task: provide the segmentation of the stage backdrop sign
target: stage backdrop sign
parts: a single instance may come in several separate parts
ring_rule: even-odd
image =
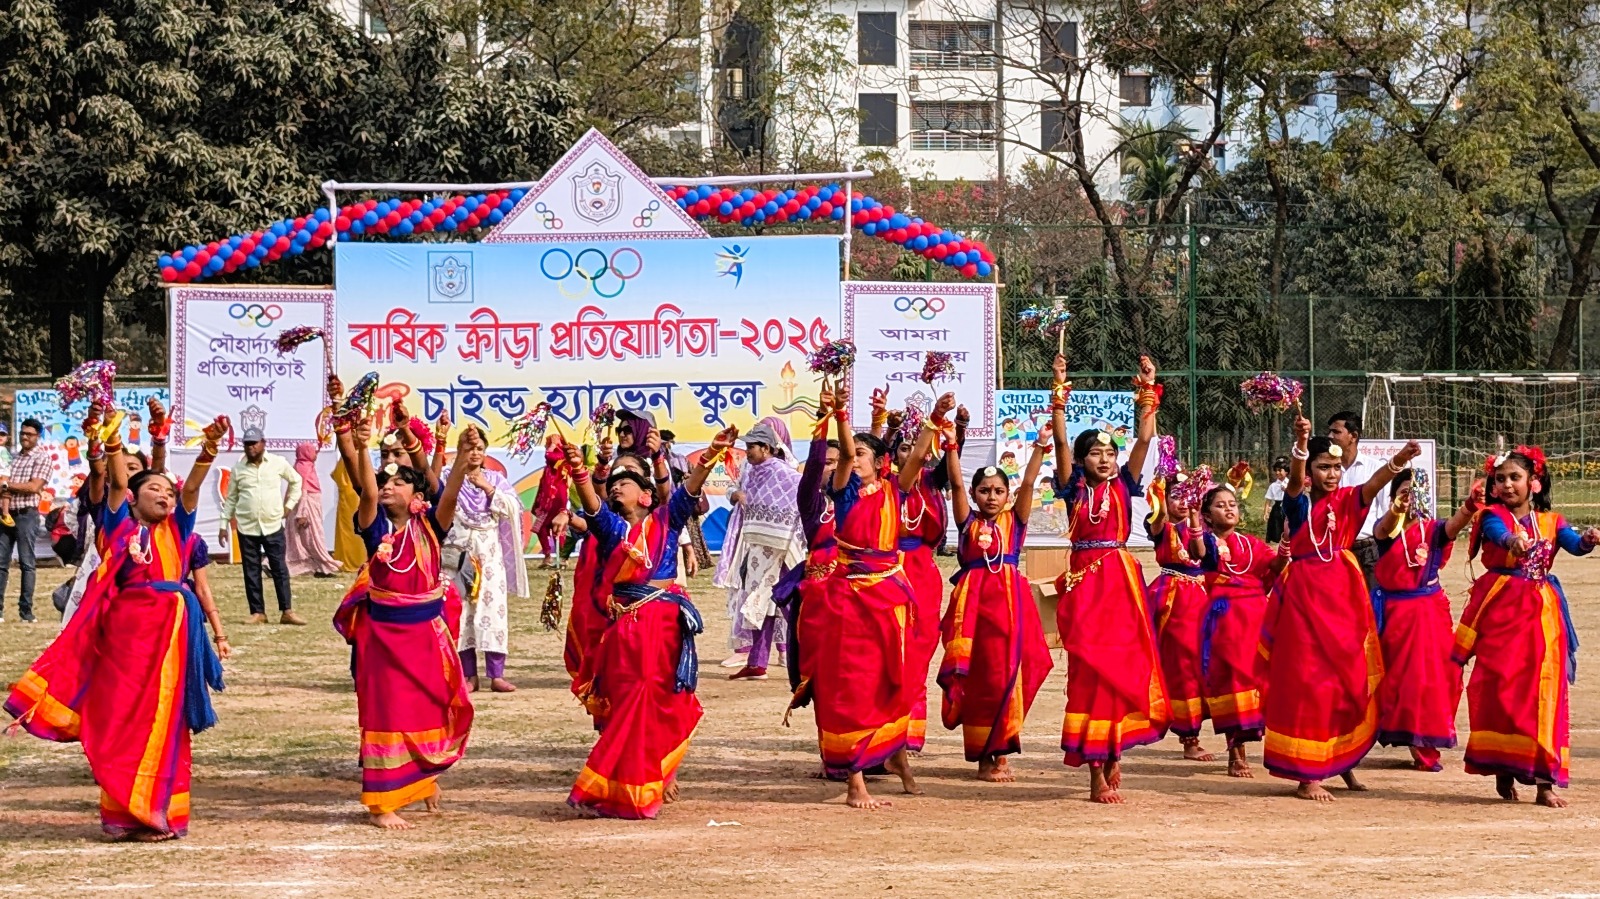
[[[263,429],[269,449],[289,450],[297,443],[316,438],[316,417],[325,404],[326,349],[320,340],[303,344],[292,353],[280,356],[275,348],[278,334],[291,326],[311,326],[332,333],[334,292],[326,289],[184,287],[171,289],[170,359],[173,376],[173,437],[178,443],[199,440],[201,429],[218,415],[229,415],[237,434],[252,426]]]
[[[686,447],[705,443],[727,424],[747,428],[765,415],[783,416],[794,434],[808,433],[816,407],[817,385],[806,369],[806,353],[837,336],[840,238],[829,235],[765,238],[642,240],[637,242],[428,244],[340,243],[336,250],[339,369],[347,384],[369,370],[380,373],[380,395],[406,396],[410,412],[434,420],[446,409],[456,424],[474,423],[489,429],[491,446],[503,447],[509,423],[542,401],[551,403],[553,431],[587,440],[589,415],[599,403],[649,412]]]
[[[1432,502],[1432,512],[1436,517],[1439,513],[1439,489],[1437,475],[1437,445],[1434,439],[1419,439],[1420,454],[1408,466],[1427,475],[1429,486],[1428,494]],[[1362,438],[1358,445],[1357,455],[1381,464],[1385,463],[1404,447],[1407,441],[1403,439],[1374,439]],[[1374,504],[1377,509],[1387,507],[1391,490],[1386,486]]]
[[[851,379],[853,421],[863,425],[870,420],[871,390],[888,386],[890,409],[904,408],[909,402],[929,410],[937,396],[951,390],[972,416],[967,436],[982,440],[995,436],[995,389],[998,361],[996,284],[922,284],[903,282],[848,282],[843,286],[843,335],[856,343],[857,356]],[[929,385],[920,380],[927,350],[951,353],[956,372]]]
[[[997,426],[994,463],[1008,474],[1014,494],[1020,488],[1021,475],[1030,456],[1041,426],[1051,421],[1049,391],[1003,390],[995,392]],[[1124,463],[1131,445],[1134,413],[1132,392],[1076,390],[1071,393],[1065,414],[1068,445],[1083,431],[1094,428],[1111,432]],[[1055,464],[1053,451],[1045,458],[1036,486],[1034,509],[1029,521],[1028,546],[1062,545],[1068,523],[1065,504],[1057,500],[1054,489]],[[1148,543],[1141,522],[1148,508],[1142,499],[1135,499],[1133,534],[1129,542],[1136,545]],[[1155,454],[1153,447],[1148,456],[1153,462]]]

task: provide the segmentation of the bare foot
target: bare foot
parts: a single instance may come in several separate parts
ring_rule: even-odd
[[[440,810],[442,795],[442,790],[436,785],[433,793],[425,799],[425,807],[428,812],[437,814]]]
[[[168,841],[176,838],[177,834],[169,832],[162,832],[151,830],[143,830],[134,832],[128,838],[135,842],[148,843],[154,843]],[[1562,801],[1561,806],[1566,805]]]
[[[471,684],[470,690],[475,693],[480,691],[481,687],[480,677],[477,675],[473,675],[470,680]]]
[[[1240,748],[1230,749],[1228,776],[1238,778],[1253,779],[1253,772],[1249,764],[1244,749]]]
[[[369,823],[376,827],[388,830],[402,830],[411,829],[413,825],[393,812],[379,814],[369,813]]]
[[[490,688],[493,692],[500,693],[511,693],[517,691],[517,687],[502,677],[500,678],[492,678]]]
[[[1568,807],[1568,803],[1556,793],[1553,785],[1546,785],[1540,784],[1537,789],[1535,804],[1546,807],[1556,809]]]
[[[1117,785],[1113,785],[1107,776],[1105,767],[1094,764],[1091,768],[1091,785],[1090,802],[1105,804],[1124,804],[1124,800],[1120,795]]]
[[[1120,789],[1122,779],[1121,776],[1120,761],[1111,761],[1105,765],[1105,779],[1108,786],[1114,791]]]
[[[1206,762],[1214,761],[1214,755],[1203,747],[1197,739],[1183,741],[1183,757],[1187,760]]]
[[[1341,777],[1348,790],[1355,792],[1363,792],[1369,789],[1357,779],[1353,770],[1342,774]]]
[[[1442,766],[1439,760],[1439,754],[1437,750],[1430,750],[1414,746],[1409,748],[1412,759],[1412,769],[1429,773],[1442,771]]]
[[[893,804],[889,801],[876,799],[868,793],[864,777],[861,772],[853,772],[848,780],[846,803],[851,808],[870,810],[889,807]]]
[[[885,768],[888,773],[897,776],[901,779],[903,792],[910,795],[922,795],[923,791],[917,784],[911,770],[906,749],[901,749],[885,763]]]
[[[1496,775],[1496,790],[1498,795],[1503,799],[1509,801],[1519,801],[1519,796],[1514,778],[1504,775]]]
[[[663,804],[671,804],[678,801],[680,792],[678,783],[675,780],[666,786],[663,795]]]
[[[979,760],[978,778],[983,781],[1001,783],[1015,782],[1016,778],[1014,772],[1010,769],[1007,757],[1002,755]]]
[[[1326,803],[1335,801],[1335,797],[1317,782],[1306,782],[1299,785],[1294,794],[1298,798]]]

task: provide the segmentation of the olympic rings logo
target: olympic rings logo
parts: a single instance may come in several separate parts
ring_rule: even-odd
[[[911,320],[919,319],[930,322],[946,309],[946,301],[938,297],[925,298],[900,296],[894,300],[894,310],[902,313],[906,319]]]
[[[568,299],[580,299],[592,292],[602,298],[609,299],[619,296],[629,281],[639,276],[643,268],[642,256],[635,248],[623,247],[613,251],[609,257],[598,248],[588,247],[574,255],[564,249],[558,247],[547,250],[540,259],[540,271],[548,280],[555,281],[559,292]],[[575,276],[583,283],[583,287],[575,292],[569,290],[565,285]],[[609,289],[613,281],[616,288]]]
[[[283,316],[283,308],[275,303],[270,305],[234,303],[228,308],[228,313],[231,318],[242,323],[251,323],[263,329],[268,328]]]

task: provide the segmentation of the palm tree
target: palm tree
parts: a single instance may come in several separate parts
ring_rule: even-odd
[[[1144,120],[1136,123],[1115,127],[1122,146],[1121,173],[1125,179],[1126,199],[1133,204],[1148,204],[1151,222],[1155,217],[1157,204],[1174,193],[1182,175],[1182,156],[1188,143],[1193,140],[1193,130],[1179,121],[1158,127]]]

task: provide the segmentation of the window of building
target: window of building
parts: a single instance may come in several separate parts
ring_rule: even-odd
[[[1213,145],[1212,149],[1213,165],[1215,170],[1220,173],[1226,173],[1227,169],[1227,163],[1226,146],[1220,143]]]
[[[1045,24],[1040,31],[1040,62],[1044,72],[1063,73],[1072,69],[1078,54],[1078,22],[1055,22]]]
[[[721,99],[728,100],[746,100],[748,96],[745,72],[742,68],[729,68],[721,71]]]
[[[994,147],[994,105],[986,102],[913,102],[911,109],[912,117],[912,150],[988,150]]]
[[[1368,107],[1371,103],[1372,93],[1372,82],[1368,77],[1357,75],[1339,75],[1336,79],[1336,104],[1339,109]]]
[[[1317,106],[1317,96],[1320,91],[1320,78],[1315,75],[1301,75],[1288,78],[1288,100],[1301,106]]]
[[[1066,107],[1065,101],[1044,101],[1040,105],[1041,126],[1040,147],[1044,150],[1053,152],[1067,148],[1068,142]]]
[[[896,13],[858,13],[858,63],[864,65],[884,65],[893,66],[897,64]]]
[[[1125,74],[1120,75],[1119,93],[1122,107],[1147,107],[1151,105],[1151,76],[1147,74]]]
[[[972,21],[953,22],[909,22],[910,52],[911,69],[954,70],[985,70],[994,68],[992,48],[992,23]]]
[[[381,9],[377,4],[363,0],[360,7],[361,26],[366,33],[372,36],[380,36],[389,34],[389,30]]]
[[[859,140],[860,146],[875,146],[882,147],[895,146],[898,141],[898,99],[896,94],[859,94],[858,107],[861,118]]]
[[[1209,74],[1201,73],[1193,76],[1175,79],[1173,86],[1173,96],[1175,105],[1184,106],[1209,106],[1211,101],[1207,93],[1209,89]]]

